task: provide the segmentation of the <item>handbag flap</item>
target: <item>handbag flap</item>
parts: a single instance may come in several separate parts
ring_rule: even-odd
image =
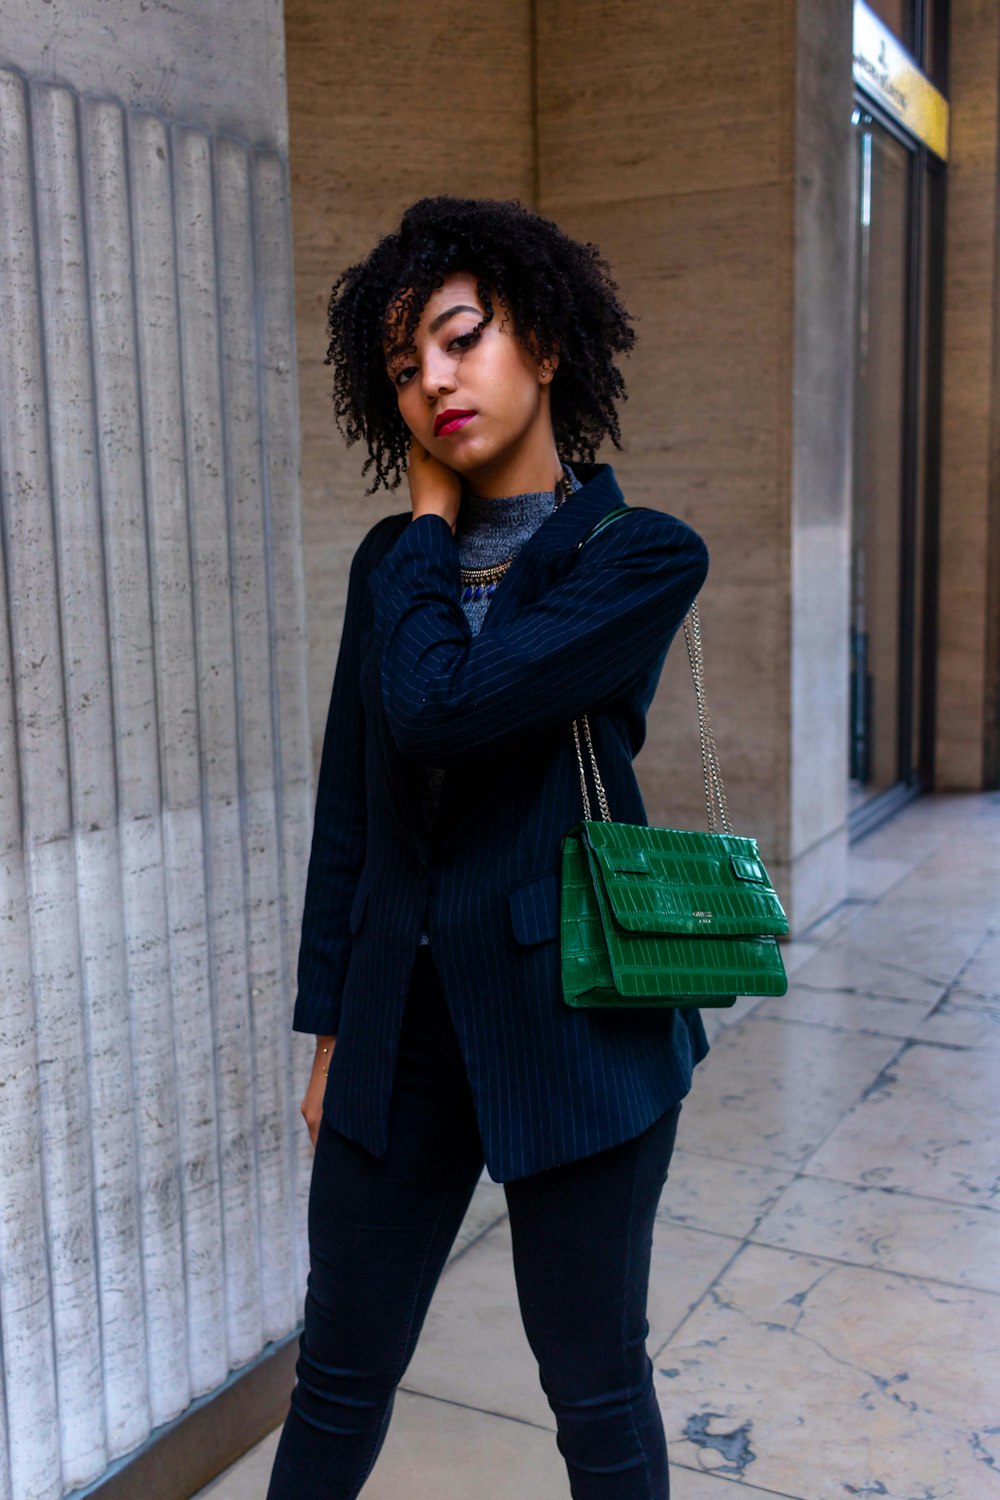
[[[595,887],[604,899],[616,926],[626,933],[713,936],[776,936],[788,933],[787,919],[758,853],[756,841],[750,837],[589,820],[582,824]]]

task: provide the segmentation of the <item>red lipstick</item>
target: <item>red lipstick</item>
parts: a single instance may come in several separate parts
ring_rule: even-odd
[[[436,416],[434,427],[434,435],[439,436],[458,429],[466,424],[477,413],[469,410],[449,409]]]

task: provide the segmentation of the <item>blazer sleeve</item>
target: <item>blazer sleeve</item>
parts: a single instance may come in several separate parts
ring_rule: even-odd
[[[371,616],[366,583],[375,555],[385,548],[397,517],[387,517],[373,526],[357,549],[350,570],[344,620],[323,741],[297,966],[297,992],[291,1029],[320,1035],[335,1034],[339,1026],[340,997],[351,949],[349,913],[366,852],[367,828],[364,771],[364,724],[359,685],[360,648],[364,629]]]
[[[536,600],[518,609],[504,625],[473,634],[459,601],[460,569],[457,545],[446,520],[430,513],[410,522],[370,576],[380,677],[380,696],[395,743],[403,757],[457,763],[473,753],[559,725],[615,699],[626,686],[661,664],[670,642],[708,573],[708,551],[700,535],[680,519],[652,510],[637,508],[588,542]]]

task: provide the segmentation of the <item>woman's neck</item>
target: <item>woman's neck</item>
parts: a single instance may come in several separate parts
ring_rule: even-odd
[[[529,445],[526,452],[524,444],[514,457],[506,457],[465,477],[463,487],[471,494],[480,499],[507,498],[515,495],[554,491],[562,472],[559,456],[550,438],[545,445]]]

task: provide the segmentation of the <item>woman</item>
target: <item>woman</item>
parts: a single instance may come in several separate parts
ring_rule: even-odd
[[[708,1044],[698,1009],[575,1009],[562,1000],[559,957],[560,839],[583,815],[572,720],[586,712],[613,818],[648,822],[632,765],[668,646],[707,573],[707,549],[690,526],[658,510],[630,509],[588,541],[593,526],[625,502],[611,466],[593,461],[604,435],[621,447],[614,401],[626,395],[614,358],[635,340],[604,259],[516,201],[423,198],[331,291],[329,326],[337,424],[349,442],[365,439],[377,489],[409,479],[410,509],[374,524],[355,554],[323,748],[305,903],[293,1028],[317,1034],[317,1052],[301,1109],[315,1146],[308,1219],[311,1262],[295,1387],[274,1464],[267,1500],[352,1500],[379,1456],[399,1383],[484,1164],[507,1196],[520,1310],[576,1500],[667,1500],[667,1449],[644,1338],[652,1230],[685,1095]]]

